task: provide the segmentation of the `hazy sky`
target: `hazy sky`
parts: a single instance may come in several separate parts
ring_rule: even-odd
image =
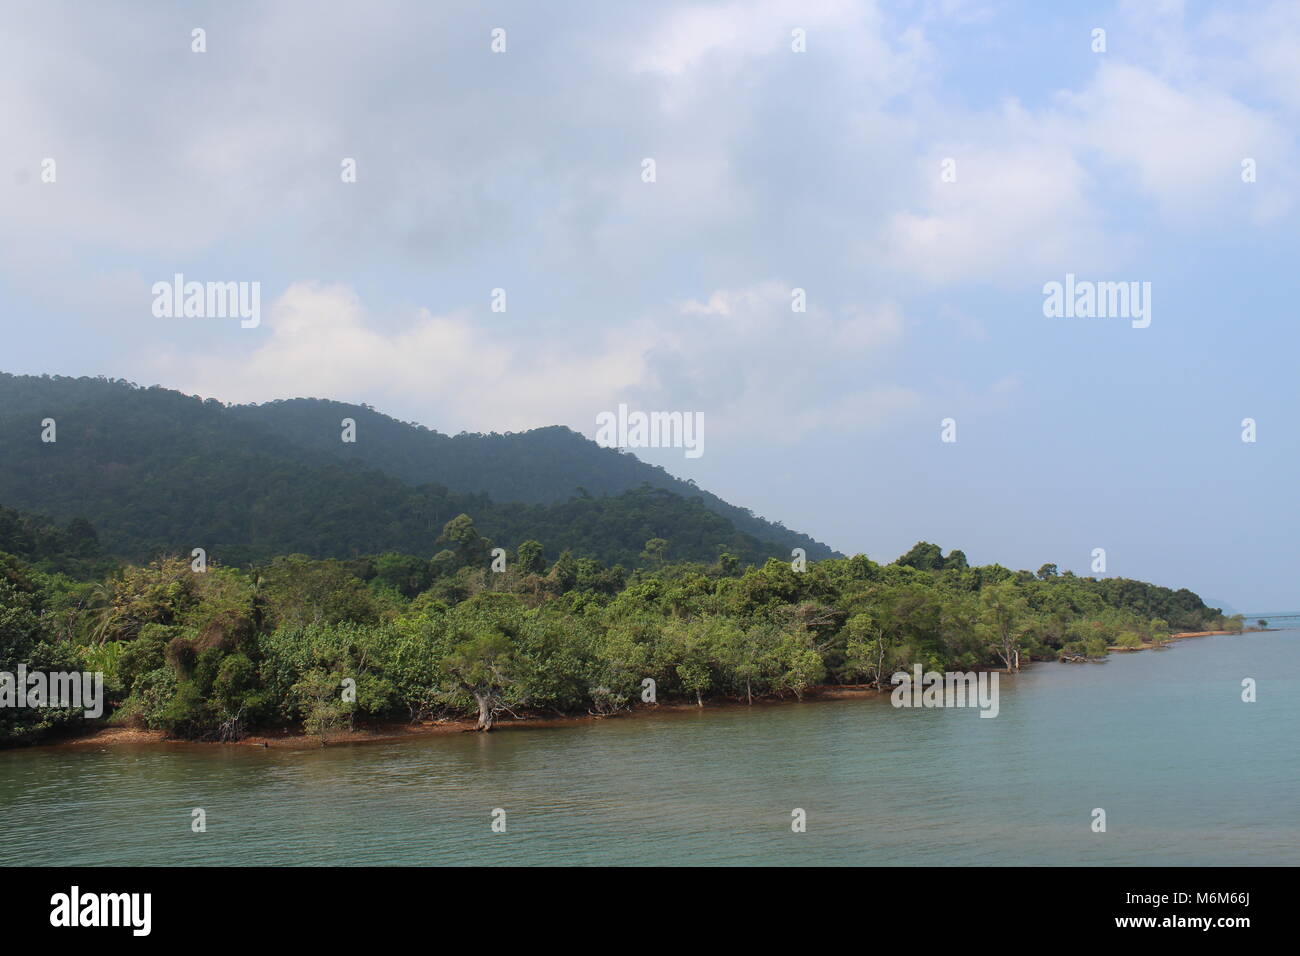
[[[657,449],[640,456],[844,551],[889,561],[923,537],[975,560],[1033,569],[1047,561],[1088,574],[1093,548],[1106,548],[1108,573],[1190,588],[1248,612],[1297,608],[1297,200],[1300,196],[1300,3],[1066,4],[801,0],[695,3],[223,3],[5,3],[0,37],[0,307],[6,372],[109,375],[239,402],[307,395],[357,401],[449,433],[565,424],[594,437],[596,414],[618,407],[704,412],[704,457]],[[178,272],[195,281],[260,281],[263,322],[153,317],[151,285]],[[1127,318],[1045,318],[1043,285],[1077,278],[1151,283],[1151,325],[1135,329]],[[791,289],[806,289],[807,312],[791,311]],[[942,419],[955,419],[957,442],[941,442]],[[1257,421],[1257,442],[1242,442],[1242,419]],[[506,289],[507,312],[490,310],[494,288]],[[343,159],[356,160],[357,182],[342,182]],[[206,30],[206,53],[192,52],[193,29]],[[505,53],[491,51],[493,29],[505,30]],[[43,159],[55,159],[55,183],[42,182]],[[655,182],[642,181],[643,159],[655,160]]]

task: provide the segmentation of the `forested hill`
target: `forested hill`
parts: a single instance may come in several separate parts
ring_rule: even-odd
[[[462,433],[451,437],[415,423],[404,423],[366,407],[319,399],[293,399],[229,408],[237,418],[253,422],[291,442],[338,459],[362,463],[413,484],[433,482],[454,490],[486,494],[495,501],[540,504],[563,502],[576,495],[617,495],[649,485],[689,498],[699,498],[706,509],[729,520],[741,532],[780,546],[786,556],[792,548],[802,547],[813,560],[837,554],[813,538],[757,516],[630,454],[601,446],[566,427],[553,426],[516,433]],[[358,442],[340,442],[340,422],[345,418],[357,421]]]
[[[75,518],[61,528],[40,517],[0,507],[0,580],[13,577],[15,569],[10,558],[17,558],[41,571],[67,573],[79,580],[109,574],[118,563],[103,554],[95,529],[84,518]]]
[[[66,521],[88,518],[106,552],[138,560],[202,547],[225,564],[240,564],[290,552],[340,557],[389,551],[431,555],[444,524],[460,513],[469,514],[482,534],[508,549],[529,538],[541,541],[551,556],[565,549],[612,564],[637,565],[647,540],[666,540],[660,559],[712,561],[723,551],[751,563],[804,546],[812,559],[832,554],[825,546],[754,517],[627,455],[598,447],[566,429],[545,429],[520,435],[447,437],[358,407],[310,400],[235,408],[168,390],[103,379],[0,375],[0,504]],[[354,447],[340,441],[339,421],[356,418],[359,438]],[[535,479],[546,494],[533,493],[527,501],[506,500],[512,494]],[[55,421],[56,442],[40,440],[44,419]],[[632,482],[639,470],[658,478],[661,488]],[[442,470],[420,478],[421,462]],[[561,448],[572,449],[572,462],[564,463]],[[373,443],[375,450],[346,456]]]

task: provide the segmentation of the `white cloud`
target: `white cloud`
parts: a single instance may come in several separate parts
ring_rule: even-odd
[[[1026,276],[1056,271],[1063,264],[1082,270],[1099,264],[1107,255],[1108,240],[1099,208],[1090,201],[1091,177],[1070,146],[1054,135],[1051,126],[1013,101],[981,126],[982,139],[940,144],[919,164],[920,198],[916,210],[898,211],[866,247],[866,254],[934,282],[970,281],[1015,284]],[[956,181],[944,181],[941,163],[948,158],[955,161]]]
[[[157,348],[139,287],[177,270],[206,279],[260,279],[266,289],[308,274],[353,284],[289,286],[247,356],[207,354],[205,334],[177,329],[154,367],[185,369],[189,386],[235,400],[308,393],[370,400],[445,427],[514,428],[563,420],[580,427],[627,394],[655,404],[695,404],[742,430],[814,428],[817,422],[885,420],[925,397],[892,379],[880,356],[914,360],[903,317],[948,283],[1033,289],[1066,271],[1127,273],[1152,231],[1146,206],[1188,231],[1274,217],[1292,208],[1294,138],[1294,5],[1273,4],[1256,17],[1222,12],[1190,25],[1180,6],[1120,8],[1111,37],[1142,35],[1093,61],[1086,79],[1050,98],[1027,76],[1025,98],[985,107],[986,87],[953,96],[969,65],[937,60],[928,34],[989,22],[986,4],[936,0],[891,13],[857,0],[731,0],[637,8],[601,5],[578,12],[524,5],[510,12],[510,53],[492,56],[478,11],[384,2],[351,21],[304,15],[305,7],[206,8],[210,53],[188,53],[189,14],[126,17],[110,3],[63,25],[57,7],[33,7],[0,37],[0,98],[12,168],[0,183],[0,247],[7,290],[57,312],[86,312],[63,323],[110,328],[84,360],[138,362]],[[788,285],[761,278],[820,274],[806,315],[789,312]],[[509,318],[454,310],[500,284],[511,289]],[[962,302],[960,325],[977,342],[999,315]],[[52,152],[61,162],[58,186],[36,183],[37,161]],[[339,183],[340,157],[357,156],[361,182]],[[1260,160],[1260,183],[1239,183],[1242,155]],[[658,160],[658,183],[639,182],[641,157]],[[793,28],[808,30],[808,54],[789,52]],[[939,160],[957,159],[958,182],[941,182]],[[715,287],[723,290],[671,309],[663,304]],[[394,309],[401,300],[429,303],[431,311]]]
[[[1187,77],[1165,77],[1140,66],[1104,60],[1082,90],[1060,92],[1051,104],[1034,110],[1009,100],[998,113],[980,118],[964,113],[936,117],[933,128],[962,130],[964,136],[930,143],[917,167],[910,207],[897,210],[863,245],[863,254],[934,283],[966,281],[1014,285],[1065,269],[1079,272],[1119,268],[1140,250],[1129,230],[1150,204],[1169,225],[1178,228],[1221,228],[1225,220],[1247,224],[1275,219],[1292,209],[1296,187],[1294,135],[1277,118],[1223,91]],[[1244,184],[1241,178],[1242,160],[1253,157],[1261,170],[1258,183]],[[956,182],[943,181],[940,162],[955,159]]]
[[[643,39],[632,60],[634,69],[677,77],[708,62],[725,64],[728,69],[741,69],[749,60],[766,55],[791,53],[792,30],[803,28],[811,48],[821,45],[825,49],[842,41],[844,31],[869,48],[860,50],[864,58],[887,50],[879,35],[876,3],[857,0],[758,0],[754,2],[735,2],[706,5],[685,5],[666,11],[658,26]]]
[[[1288,165],[1288,134],[1271,118],[1219,90],[1197,85],[1178,86],[1142,68],[1122,65],[1103,65],[1088,88],[1078,94],[1064,97],[1068,113],[1051,124],[1078,154],[1094,150],[1107,162],[1117,165],[1132,178],[1140,194],[1156,202],[1166,217],[1174,222],[1203,221],[1226,206],[1249,207],[1266,219],[1283,213],[1291,200],[1277,185],[1277,172]],[[1271,168],[1270,179],[1243,191],[1241,160],[1249,156]]]
[[[785,441],[815,429],[854,430],[879,425],[917,401],[913,390],[884,382],[863,388],[863,375],[903,337],[903,315],[892,303],[870,309],[850,307],[835,315],[815,305],[806,313],[790,312],[790,286],[772,281],[748,289],[716,292],[704,303],[693,301],[655,312],[575,348],[570,341],[500,334],[485,320],[463,312],[437,316],[422,308],[383,329],[353,291],[344,286],[302,281],[291,286],[271,304],[259,334],[266,337],[246,355],[191,357],[163,353],[156,364],[174,377],[180,369],[182,389],[228,401],[262,401],[281,397],[310,396],[369,402],[399,415],[411,415],[443,430],[517,430],[560,422],[592,434],[596,413],[626,402],[651,410],[703,411],[734,436],[764,434]]]
[[[792,285],[771,280],[746,288],[715,291],[703,301],[689,300],[679,304],[676,316],[663,316],[655,324],[646,385],[639,393],[649,405],[674,401],[707,411],[727,433],[783,443],[803,438],[811,431],[828,429],[853,432],[882,425],[919,400],[914,390],[888,382],[884,359],[901,345],[906,328],[902,310],[890,301],[869,306],[850,305],[834,310],[819,303],[813,290],[805,313],[791,311]],[[870,388],[862,384],[874,376],[882,380]]]
[[[1208,61],[1205,72],[1218,84],[1236,89],[1244,96],[1261,96],[1280,106],[1293,117],[1300,111],[1300,7],[1294,0],[1276,0],[1262,5],[1218,8],[1210,11],[1196,33],[1196,42]]]
[[[464,313],[437,316],[422,308],[392,332],[382,332],[353,291],[343,286],[304,282],[291,285],[271,306],[265,324],[268,338],[247,356],[188,359],[165,355],[158,364],[166,368],[186,367],[184,389],[230,401],[263,401],[279,397],[309,396],[373,402],[389,410],[425,410],[417,417],[433,426],[452,429],[515,430],[586,418],[588,408],[603,407],[609,394],[637,380],[643,372],[640,342],[602,342],[585,355],[561,348],[541,349],[512,341]]]

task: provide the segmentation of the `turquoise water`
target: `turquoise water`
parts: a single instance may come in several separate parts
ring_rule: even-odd
[[[1098,665],[1037,664],[1018,677],[1002,677],[1000,717],[981,720],[976,710],[894,710],[885,699],[797,703],[601,721],[568,728],[521,730],[296,751],[160,745],[0,752],[0,864],[939,864],[984,865],[1129,864],[1192,865],[1300,863],[1300,770],[1296,763],[1300,708],[1300,630],[1185,640],[1167,650],[1115,656]],[[191,809],[206,809],[208,832],[191,833]],[[1258,681],[1258,702],[1240,701],[1243,677]],[[791,809],[807,811],[807,833],[791,833]],[[1107,810],[1107,833],[1090,831],[1094,807]],[[490,830],[493,808],[506,810],[506,833]]]

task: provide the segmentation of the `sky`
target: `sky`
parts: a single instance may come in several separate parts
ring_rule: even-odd
[[[703,413],[704,455],[640,448],[638,456],[844,552],[890,561],[921,539],[964,550],[971,562],[1093,573],[1094,549],[1105,549],[1106,573],[1183,587],[1247,613],[1297,609],[1297,234],[1300,181],[1300,2],[1072,4],[815,0],[685,2],[223,3],[6,3],[0,51],[0,371],[110,376],[240,403],[306,395],[362,403],[450,434],[563,424],[594,438],[599,413],[628,408]],[[179,273],[192,282],[260,282],[261,320],[155,316],[153,285]],[[1067,277],[1150,288],[1148,326],[1121,316],[1045,316],[1045,285]]]

